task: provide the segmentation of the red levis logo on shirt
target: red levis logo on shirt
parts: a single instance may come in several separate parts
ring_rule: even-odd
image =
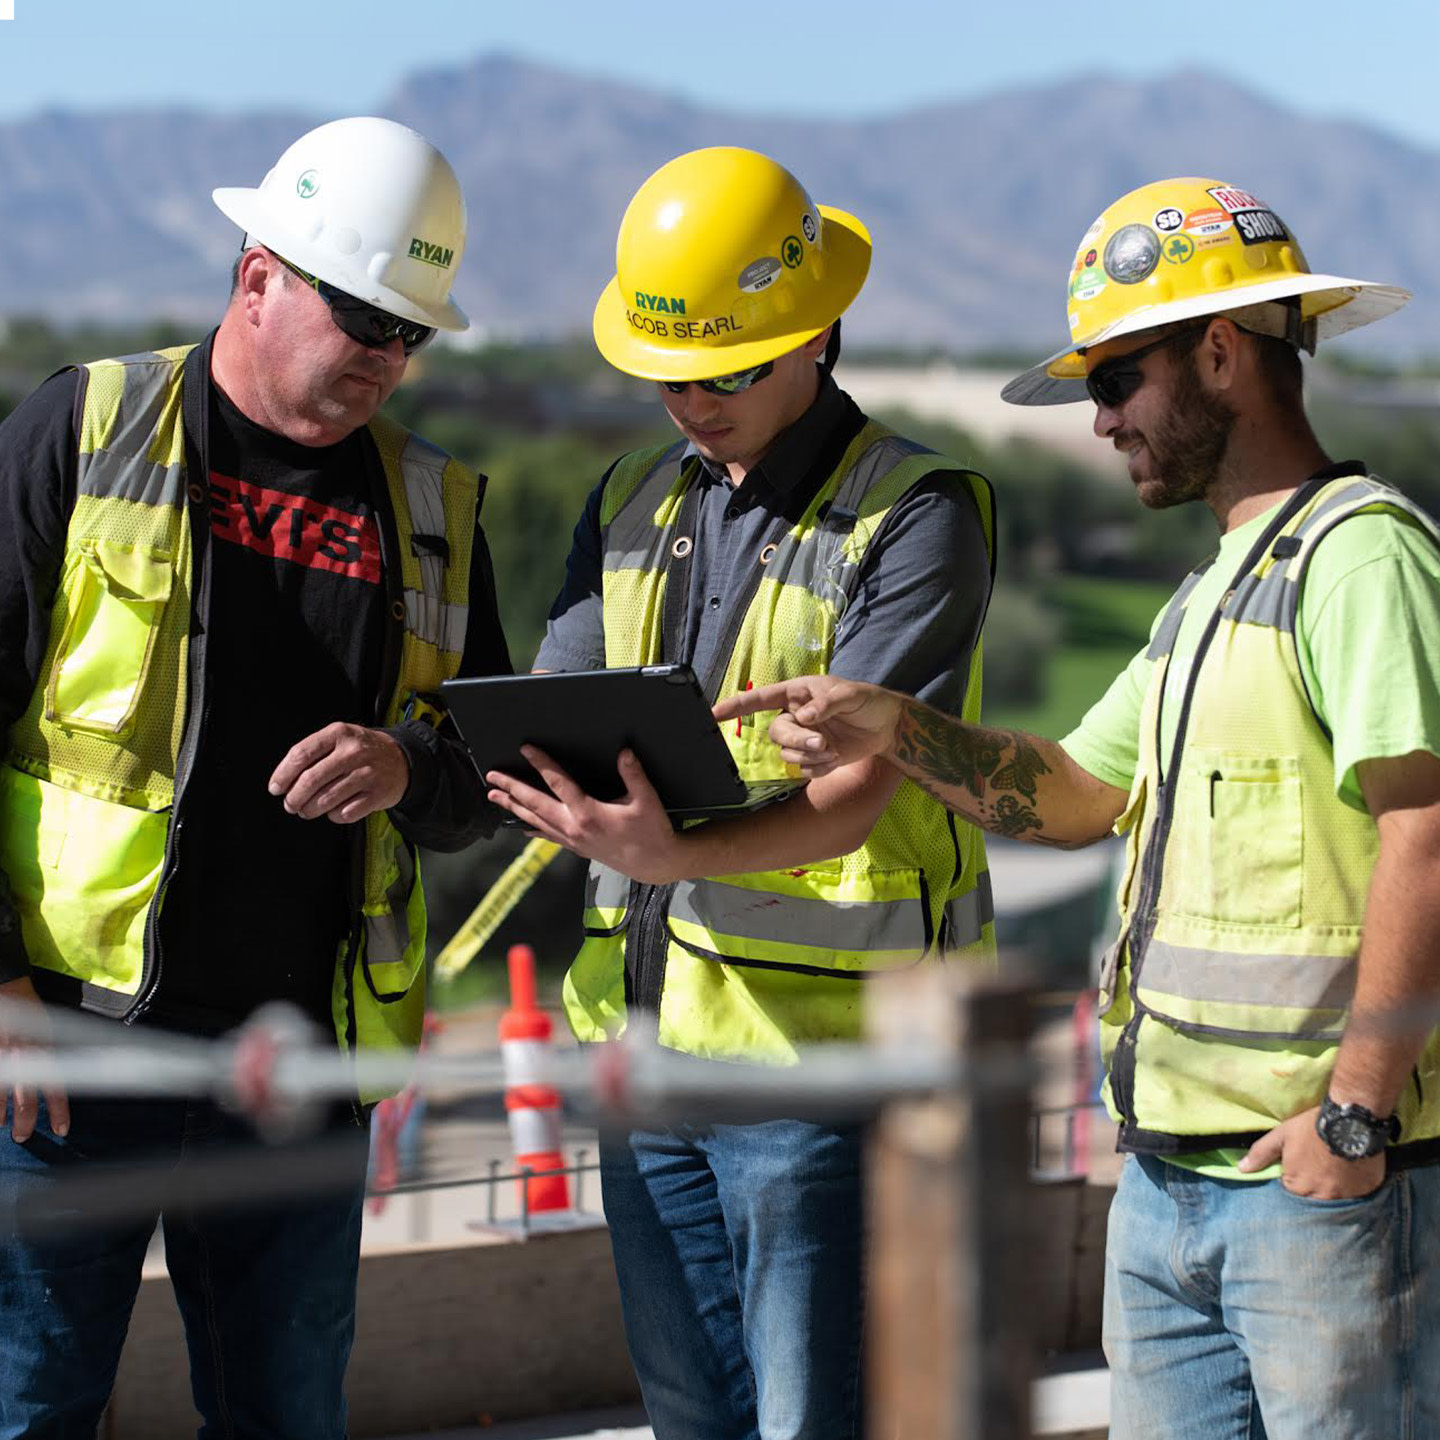
[[[373,516],[356,514],[214,472],[210,475],[211,528],[215,536],[264,555],[378,584],[381,578],[378,529]]]

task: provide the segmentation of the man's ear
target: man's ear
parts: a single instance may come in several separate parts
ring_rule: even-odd
[[[1245,335],[1233,321],[1222,315],[1211,320],[1194,352],[1197,373],[1210,388],[1227,390],[1235,385],[1246,341]]]
[[[833,323],[810,340],[801,348],[805,357],[813,362],[818,361],[828,345],[833,328]]]
[[[238,274],[238,296],[247,319],[252,324],[259,324],[259,313],[268,289],[283,283],[280,273],[282,268],[274,256],[261,247],[253,247],[240,258]]]

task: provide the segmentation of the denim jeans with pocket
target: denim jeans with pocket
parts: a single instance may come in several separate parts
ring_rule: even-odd
[[[6,1123],[0,1140],[0,1440],[92,1440],[113,1385],[148,1246],[162,1207],[166,1261],[184,1323],[201,1440],[341,1440],[345,1433],[343,1381],[353,1335],[366,1152],[364,1131],[349,1107],[337,1107],[325,1134],[309,1146],[260,1148],[245,1124],[208,1101],[109,1101],[76,1095],[69,1134],[62,1139],[50,1131],[43,1108],[34,1136],[17,1145]],[[272,1191],[261,1203],[240,1203],[249,1171]],[[211,1203],[187,1210],[171,1204],[190,1188],[208,1187]],[[145,1194],[117,1208],[131,1178],[160,1203],[147,1209]],[[59,1228],[38,1228],[39,1220],[70,1220]]]
[[[1103,1340],[1112,1375],[1112,1440],[1433,1440],[1440,1435],[1440,1165],[1391,1172],[1376,1193],[1356,1200],[1312,1200],[1293,1195],[1278,1181],[1233,1181],[1206,1177],[1155,1158],[1131,1156],[1125,1163],[1109,1219]]]
[[[862,1247],[861,1133],[858,1127],[781,1121],[601,1135],[602,1180],[628,1340],[656,1440],[852,1440],[861,1433]]]

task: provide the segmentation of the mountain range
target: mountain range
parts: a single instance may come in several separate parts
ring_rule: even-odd
[[[1354,122],[1300,116],[1211,73],[1185,72],[1143,81],[1093,75],[860,121],[780,119],[707,108],[665,93],[488,54],[468,64],[411,75],[378,112],[420,129],[448,154],[465,188],[471,228],[456,297],[486,333],[525,338],[586,332],[595,298],[613,271],[615,233],[626,202],[645,176],[675,154],[707,144],[737,144],[767,151],[797,172],[816,200],[852,211],[868,223],[876,244],[872,277],[850,316],[850,337],[873,345],[1046,351],[1064,337],[1064,287],[1075,244],[1097,212],[1129,188],[1168,175],[1212,175],[1262,195],[1294,230],[1315,269],[1409,286],[1416,299],[1396,317],[1343,343],[1402,357],[1440,349],[1440,155]],[[200,323],[219,315],[239,237],[208,198],[215,185],[255,184],[292,138],[326,117],[299,110],[220,115],[189,110],[51,111],[0,126],[0,315],[39,314],[60,322],[172,316]]]

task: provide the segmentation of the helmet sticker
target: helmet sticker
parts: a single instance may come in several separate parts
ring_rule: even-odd
[[[1223,210],[1216,208],[1193,210],[1185,216],[1183,229],[1193,236],[1205,236],[1216,235],[1231,229],[1233,223]]]
[[[781,246],[781,257],[786,268],[798,268],[803,258],[803,247],[798,237],[792,235],[786,237]]]
[[[1164,259],[1173,264],[1183,264],[1192,258],[1196,250],[1196,243],[1187,235],[1178,232],[1165,240],[1161,248]]]
[[[1070,296],[1077,301],[1088,301],[1093,299],[1103,291],[1106,283],[1104,271],[1091,264],[1074,276],[1070,289]]]
[[[801,216],[801,229],[805,239],[811,244],[815,244],[818,236],[818,223],[816,217],[808,211]]]
[[[1167,233],[1180,229],[1184,222],[1183,212],[1174,207],[1164,207],[1156,212],[1153,218],[1153,225],[1156,230],[1162,233]]]
[[[298,177],[295,190],[301,199],[312,199],[320,190],[320,181],[317,171],[310,168]]]
[[[1234,224],[1244,244],[1249,245],[1287,241],[1291,236],[1282,221],[1261,201],[1248,192],[1230,187],[1215,187],[1208,191],[1226,213],[1233,217]]]
[[[773,257],[763,257],[749,263],[737,278],[737,286],[742,292],[756,293],[766,288],[773,283],[782,270],[781,262]]]
[[[1106,217],[1102,214],[1093,222],[1082,237],[1081,245],[1083,245],[1098,238],[1104,231]]]
[[[1237,212],[1234,218],[1236,227],[1244,244],[1249,245],[1271,242],[1282,242],[1290,239],[1289,233],[1282,221],[1271,210]]]
[[[1207,191],[1225,212],[1232,215],[1241,210],[1260,210],[1269,208],[1265,203],[1249,192],[1234,187],[1218,186]]]
[[[1155,232],[1148,226],[1133,223],[1125,226],[1115,233],[1105,247],[1103,260],[1105,272],[1119,284],[1134,284],[1143,281],[1155,270],[1160,258],[1160,241]]]

